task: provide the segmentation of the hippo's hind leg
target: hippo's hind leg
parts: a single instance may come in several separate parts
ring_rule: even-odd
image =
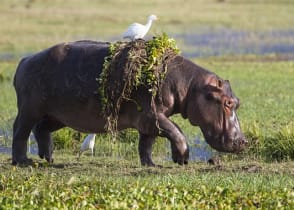
[[[31,163],[33,161],[30,159],[28,159],[26,154],[27,150],[27,141],[30,134],[31,130],[37,119],[38,118],[34,117],[28,113],[24,112],[18,112],[18,113],[13,125],[13,131],[12,152],[12,164],[15,165],[18,163],[23,164]]]
[[[155,166],[155,165],[152,160],[151,156],[152,152],[152,145],[154,144],[155,140],[155,136],[151,136],[140,133],[139,144],[139,152],[141,163],[144,166]]]
[[[50,163],[54,162],[53,161],[52,155],[53,153],[53,142],[51,136],[51,132],[55,131],[65,126],[60,122],[47,116],[46,116],[36,124],[35,124],[33,128],[33,132],[37,141],[38,145],[38,149],[39,157],[43,159],[45,156],[45,159]]]

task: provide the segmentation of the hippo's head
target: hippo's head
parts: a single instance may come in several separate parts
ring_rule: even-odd
[[[241,130],[238,118],[236,112],[240,104],[239,99],[235,97],[235,96],[231,89],[229,81],[225,80],[225,81],[212,74],[205,78],[203,85],[198,85],[192,88],[188,97],[187,104],[187,116],[192,125],[199,125],[206,140],[213,149],[224,152],[233,152],[237,153],[241,151],[245,148],[247,142]]]

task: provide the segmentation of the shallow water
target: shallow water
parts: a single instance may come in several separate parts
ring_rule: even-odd
[[[7,154],[11,154],[12,152],[10,151],[12,151],[11,147],[3,146],[0,145],[0,153]]]
[[[12,136],[10,135],[6,136],[2,135],[0,135],[0,153],[6,154],[10,154],[11,156],[12,152],[11,142]],[[32,133],[29,138],[28,144],[28,148],[27,152],[31,154],[37,155],[38,153],[38,147],[34,137]]]
[[[190,140],[190,148],[189,146],[190,152],[190,156],[189,160],[198,161],[206,161],[212,157],[213,155],[213,151],[207,143],[200,136],[196,136],[191,142]],[[28,143],[28,148],[27,152],[31,154],[37,155],[38,153],[38,147],[34,137],[31,133]],[[12,155],[12,151],[11,144],[7,145],[1,144],[2,141],[3,143],[3,136],[0,136],[1,141],[0,142],[0,153]],[[171,157],[167,157],[168,160]]]
[[[196,28],[188,33],[168,34],[176,40],[181,50],[184,57],[191,58],[215,56],[236,55],[241,55],[252,54],[256,55],[279,54],[294,54],[294,29],[279,30],[257,31],[236,30],[228,28]],[[32,54],[32,52],[24,53],[20,55],[16,55],[9,53],[2,52],[0,55],[0,60],[12,60]],[[110,41],[122,40],[122,37],[109,37]],[[294,56],[289,56],[289,60],[294,60]],[[145,39],[150,39],[151,35],[150,35]],[[66,41],[65,39],[60,41]]]
[[[175,40],[180,40],[182,51],[183,56],[190,58],[201,57],[217,56],[234,55],[241,55],[252,54],[256,55],[279,54],[294,54],[294,29],[280,30],[263,31],[263,32],[235,30],[226,28],[221,28],[217,29],[205,29],[185,34],[180,34],[174,35]],[[292,55],[290,59],[293,59]]]
[[[198,161],[208,161],[213,155],[213,151],[209,145],[205,142],[205,140],[200,138],[200,136],[196,136],[192,141],[192,145],[190,142],[189,153],[189,160]]]

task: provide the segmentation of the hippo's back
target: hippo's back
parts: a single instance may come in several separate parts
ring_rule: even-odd
[[[97,91],[98,84],[96,79],[101,72],[105,56],[108,56],[108,51],[109,43],[84,40],[85,41],[79,41],[68,43],[63,43],[59,44],[35,54],[22,59],[18,66],[14,80],[14,85],[18,96],[19,95],[24,95],[32,93],[42,94],[41,98],[46,98],[52,96],[62,95],[66,94],[85,95],[93,94],[95,88]]]

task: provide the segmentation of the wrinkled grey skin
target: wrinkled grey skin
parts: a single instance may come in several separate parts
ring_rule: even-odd
[[[40,157],[52,163],[53,145],[50,133],[67,126],[82,132],[97,133],[105,132],[104,128],[106,121],[101,114],[101,105],[99,95],[97,94],[98,84],[96,80],[101,72],[104,59],[108,54],[109,43],[86,41],[80,41],[71,43],[57,45],[23,59],[19,64],[15,75],[14,82],[17,98],[18,113],[13,126],[12,164],[32,162],[27,157],[27,140],[32,130],[38,143]],[[185,136],[179,127],[168,118],[173,114],[180,113],[183,118],[188,118],[192,125],[200,127],[208,143],[214,148],[220,151],[231,152],[238,152],[244,150],[246,141],[241,131],[236,113],[240,101],[233,94],[229,82],[221,79],[215,74],[200,67],[180,56],[169,62],[167,74],[162,86],[162,100],[156,100],[157,127],[155,115],[151,113],[150,94],[146,88],[141,87],[133,93],[132,97],[144,109],[139,111],[136,104],[131,101],[124,102],[121,107],[118,123],[118,129],[133,128],[139,130],[139,152],[142,165],[154,166],[151,156],[153,144],[157,136],[167,137],[171,144],[173,162],[180,164],[187,164],[189,155],[189,150]]]

